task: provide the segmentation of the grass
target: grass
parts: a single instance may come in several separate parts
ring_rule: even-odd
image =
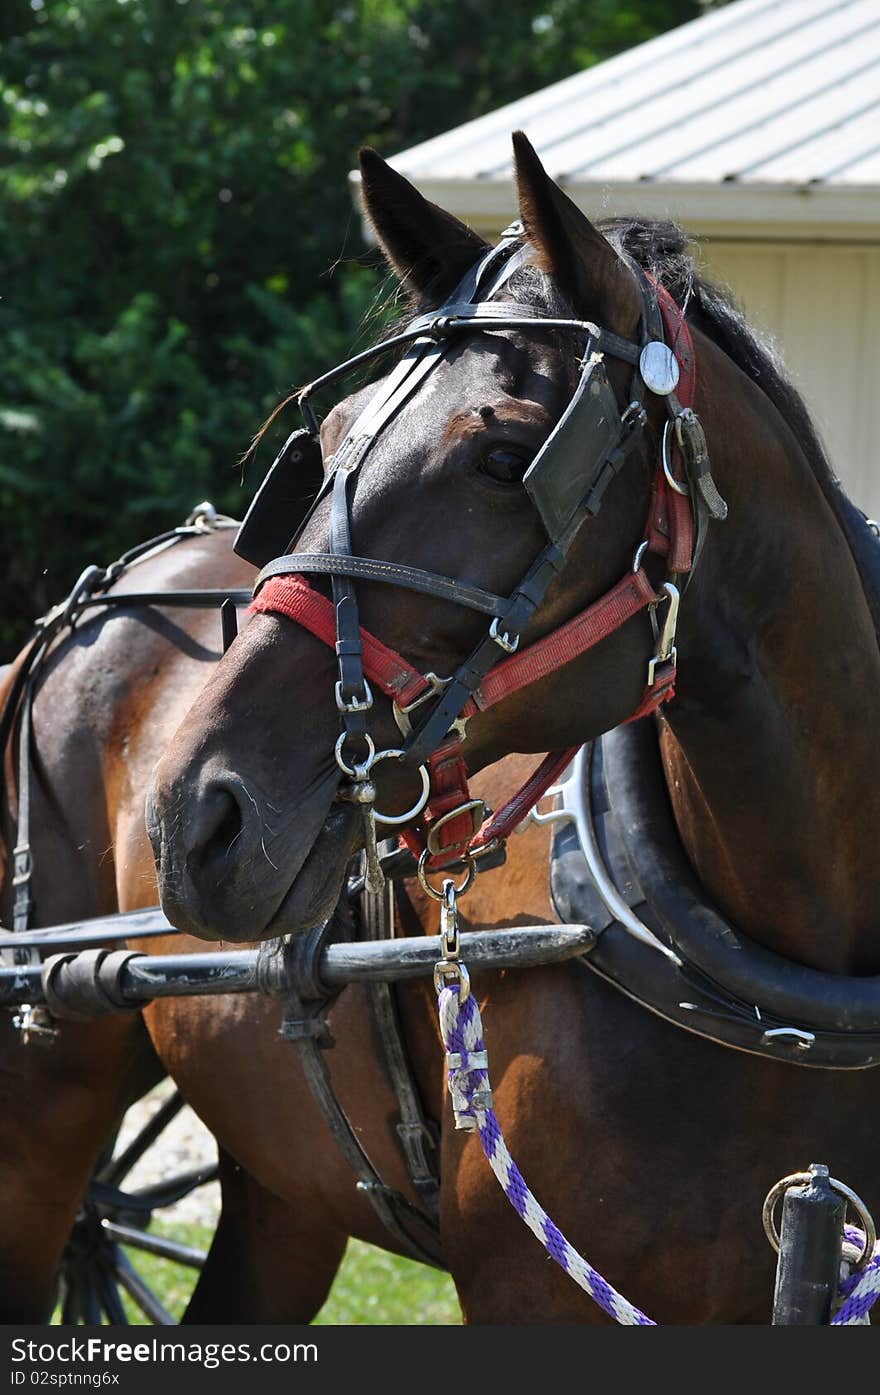
[[[316,1325],[457,1325],[462,1320],[452,1281],[447,1275],[352,1239],[327,1300],[315,1320]],[[126,1250],[141,1277],[177,1321],[185,1309],[196,1276],[194,1271],[142,1251]],[[152,1230],[193,1246],[208,1249],[213,1234],[209,1226],[153,1224]],[[147,1321],[127,1296],[122,1297],[130,1325],[147,1325]],[[52,1322],[60,1320],[56,1311]]]

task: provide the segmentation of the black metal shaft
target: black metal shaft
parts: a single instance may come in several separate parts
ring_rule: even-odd
[[[265,954],[253,949],[174,955],[134,955],[119,966],[111,987],[114,1000],[133,1005],[171,996],[195,996],[256,991],[279,995],[300,983],[297,955]],[[595,944],[595,932],[582,925],[548,925],[462,933],[460,955],[471,971],[505,967],[529,967],[560,962],[588,951]],[[322,949],[316,969],[321,985],[332,992],[355,980],[393,981],[429,975],[441,954],[440,938],[435,936],[351,944],[332,944]],[[42,964],[0,968],[0,1005],[45,1002]],[[55,991],[64,1000],[65,968],[52,980]]]
[[[826,1325],[830,1322],[832,1307],[838,1287],[846,1203],[830,1185],[828,1167],[811,1163],[809,1183],[790,1186],[784,1194],[772,1322],[776,1325]]]

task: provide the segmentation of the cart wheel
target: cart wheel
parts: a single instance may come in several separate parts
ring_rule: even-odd
[[[176,1089],[161,1104],[125,1147],[115,1154],[115,1138],[98,1163],[62,1257],[56,1286],[55,1315],[61,1324],[126,1325],[129,1321],[122,1301],[124,1292],[150,1324],[174,1326],[175,1320],[138,1272],[126,1251],[130,1250],[151,1254],[198,1272],[206,1259],[206,1252],[149,1231],[153,1211],[172,1206],[219,1176],[216,1164],[193,1168],[167,1177],[160,1182],[126,1191],[125,1178],[186,1104]]]

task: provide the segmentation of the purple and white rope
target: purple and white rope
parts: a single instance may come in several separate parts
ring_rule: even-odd
[[[457,1126],[477,1131],[486,1157],[512,1206],[558,1265],[588,1293],[611,1318],[624,1325],[655,1325],[650,1319],[615,1290],[568,1242],[535,1198],[508,1151],[492,1106],[481,1017],[472,993],[460,1003],[458,983],[443,988],[439,995],[440,1028],[447,1056],[447,1080]]]
[[[558,1265],[587,1292],[607,1314],[620,1324],[648,1326],[657,1325],[613,1288],[564,1237],[528,1187],[507,1148],[491,1102],[487,1056],[480,1014],[473,993],[460,1000],[458,982],[442,987],[438,997],[440,1028],[447,1059],[447,1082],[457,1128],[477,1131],[487,1160],[512,1206]],[[870,1261],[862,1270],[843,1279],[840,1286],[841,1305],[832,1319],[832,1325],[869,1325],[869,1310],[880,1294],[880,1241]],[[864,1245],[864,1235],[854,1227],[845,1226],[844,1261],[855,1262]]]
[[[839,1308],[831,1320],[831,1325],[870,1325],[869,1311],[880,1294],[880,1240],[875,1245],[872,1257],[860,1272],[849,1274],[841,1280],[839,1294],[841,1300]],[[863,1252],[865,1239],[864,1232],[848,1224],[844,1230],[844,1268],[852,1265]]]

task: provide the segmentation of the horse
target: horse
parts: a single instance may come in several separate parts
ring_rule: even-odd
[[[1,1014],[3,1139],[0,1164],[6,1202],[0,1239],[0,1311],[10,1323],[49,1321],[61,1256],[91,1175],[129,1106],[168,1073],[217,1137],[222,1205],[218,1228],[183,1322],[308,1322],[324,1303],[350,1235],[407,1254],[387,1233],[359,1194],[286,1043],[278,1037],[278,1006],[261,997],[168,1000],[139,1011],[84,1023],[58,1021],[53,1039],[38,1035],[26,1045],[9,1012]],[[156,761],[223,652],[215,611],[176,609],[134,605],[84,617],[51,650],[33,705],[32,845],[35,875],[35,925],[46,926],[155,904],[157,878],[143,819],[143,799]],[[393,1132],[398,1104],[376,1054],[365,992],[352,984],[332,1010],[341,1049],[333,1054],[333,1081],[349,1114],[364,1134],[383,1176],[416,1202]],[[204,531],[170,550],[158,550],[113,585],[111,594],[249,586],[254,568],[233,555],[229,531]],[[6,749],[2,815],[2,923],[10,923],[12,907],[12,850],[16,824],[13,742]],[[410,1040],[428,1055],[435,1046],[418,990],[403,984],[401,998]],[[546,832],[535,829],[518,841],[510,870],[520,883],[524,907],[533,881],[529,845],[537,841],[546,860]],[[188,936],[169,936],[148,944],[160,953],[184,953],[204,946]],[[515,757],[503,777],[484,776],[486,798],[518,774]],[[26,650],[4,676],[0,705],[14,687]],[[441,1082],[434,1080],[426,1100],[433,1117],[441,1115]],[[432,916],[418,885],[411,888],[413,915]],[[540,911],[553,918],[546,894]]]
[[[671,816],[693,872],[716,906],[761,948],[833,980],[876,973],[872,907],[875,878],[861,825],[877,801],[871,733],[879,663],[875,618],[844,501],[798,397],[742,320],[695,272],[681,236],[636,220],[597,229],[549,177],[522,135],[514,141],[523,255],[491,303],[516,303],[567,327],[486,323],[461,336],[370,446],[351,503],[351,529],[363,556],[505,595],[546,545],[545,519],[523,482],[576,392],[583,363],[571,339],[574,321],[602,326],[607,344],[633,343],[644,308],[643,268],[686,313],[698,369],[695,401],[729,517],[711,524],[680,604],[675,692],[646,723],[656,725]],[[184,649],[169,649],[167,619],[89,621],[58,654],[34,706],[42,845],[34,853],[53,873],[37,909],[41,923],[149,903],[156,883],[141,814],[144,790],[159,891],[169,920],[198,940],[249,942],[302,933],[331,915],[369,826],[334,756],[341,739],[333,652],[313,634],[270,606],[259,608],[220,662],[199,619],[174,630]],[[765,1322],[774,1260],[760,1230],[760,1204],[771,1180],[814,1157],[867,1193],[880,1150],[872,1137],[868,1072],[802,1068],[682,1032],[576,962],[473,976],[485,1018],[496,1111],[519,1167],[571,1241],[624,1293],[662,1323]],[[44,1313],[54,1265],[91,1165],[123,1104],[162,1063],[219,1140],[223,1194],[222,1221],[187,1316],[190,1320],[308,1321],[322,1303],[350,1233],[389,1247],[277,1036],[277,1009],[259,1001],[158,1002],[140,1014],[84,1027],[66,1025],[51,1054],[5,1042],[3,1179],[16,1203],[4,1226],[4,1306],[17,1315]],[[453,1130],[430,985],[401,986],[400,1009],[414,1073],[430,1117],[440,1122],[441,1240],[467,1323],[547,1323],[607,1321],[538,1251],[488,1171],[476,1138]],[[581,654],[467,718],[460,747],[477,794],[496,807],[531,753],[575,748],[622,724],[643,706],[646,661],[657,645],[644,607]],[[524,656],[636,566],[665,425],[657,394],[597,514],[579,527],[521,634]],[[362,154],[363,203],[380,245],[420,312],[444,304],[487,250],[479,237],[430,203],[373,153]],[[482,640],[485,621],[440,596],[389,587],[361,574],[356,595],[361,624],[423,671],[450,675]],[[332,1009],[334,1084],[390,1183],[416,1201],[393,1142],[394,1098],[371,1060],[371,1033],[360,990],[346,989]],[[481,873],[460,906],[472,927],[551,921],[545,828],[509,840],[505,870]],[[151,561],[150,585],[250,577],[214,539],[195,558]],[[328,466],[366,405],[383,391],[381,378],[335,406],[320,429]],[[414,809],[414,771],[400,759],[369,772],[386,811]],[[403,925],[433,930],[437,905],[418,879],[395,888]],[[326,556],[331,494],[324,492],[305,524],[294,557]],[[368,732],[382,750],[400,746],[391,704],[376,693]],[[621,414],[630,399],[632,368],[609,353],[607,380]],[[663,559],[644,562],[659,596]],[[87,721],[59,721],[75,702]],[[76,818],[61,796],[77,788]]]

